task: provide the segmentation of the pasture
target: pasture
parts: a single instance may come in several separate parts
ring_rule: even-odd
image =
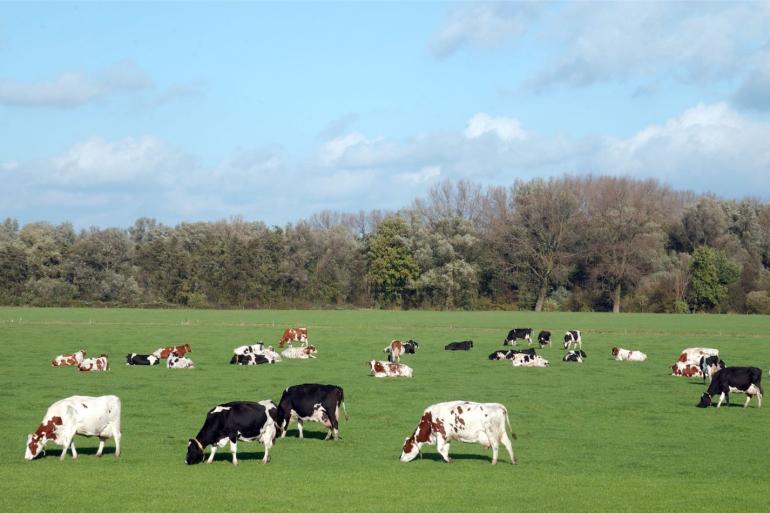
[[[0,426],[0,495],[4,511],[201,511],[427,512],[440,511],[571,512],[767,511],[770,500],[766,482],[770,468],[770,406],[742,408],[744,395],[735,395],[732,407],[701,409],[694,407],[705,388],[701,380],[670,377],[670,367],[684,346],[718,347],[728,366],[753,365],[762,368],[767,387],[770,358],[770,318],[759,316],[721,316],[500,312],[277,311],[227,311],[100,309],[26,309],[0,308],[0,383],[4,416]],[[261,463],[262,445],[239,442],[239,467],[232,467],[228,449],[220,451],[213,465],[184,465],[187,440],[196,434],[211,406],[233,400],[279,400],[284,387],[306,381],[342,385],[351,420],[340,422],[341,441],[322,441],[325,431],[321,424],[306,423],[305,440],[298,440],[294,423],[285,439],[276,441],[269,466]],[[498,465],[490,465],[491,451],[478,445],[452,443],[453,464],[442,463],[433,446],[424,446],[424,459],[400,464],[400,448],[428,404],[456,399],[503,403],[509,410],[518,465],[512,466],[503,450]],[[25,441],[53,401],[75,394],[91,395],[116,394],[122,399],[123,456],[115,462],[111,439],[101,460],[93,456],[99,440],[77,437],[80,459],[59,461],[60,447],[49,443],[46,457],[27,463],[23,458]],[[233,347],[260,339],[275,344],[286,326],[307,325],[311,342],[318,347],[318,359],[249,367],[228,366]],[[513,326],[552,330],[555,344],[540,353],[551,362],[550,368],[512,368],[510,363],[487,360]],[[401,358],[416,371],[413,379],[378,379],[368,376],[366,361],[385,358],[382,350],[392,338],[419,340],[419,352]],[[197,370],[125,366],[127,352],[149,353],[161,346],[189,342]],[[51,357],[83,348],[93,357],[102,352],[110,355],[111,372],[81,374],[74,368],[51,368]],[[587,360],[582,364],[562,363],[561,337],[566,329],[581,329]],[[613,344],[648,353],[646,363],[616,362],[609,355]],[[446,342],[473,339],[475,346],[470,352],[444,352]]]

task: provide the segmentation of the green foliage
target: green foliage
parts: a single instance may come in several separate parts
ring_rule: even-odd
[[[746,303],[748,313],[763,314],[770,314],[770,296],[767,291],[763,290],[761,291],[753,291],[748,293],[746,297]]]
[[[690,287],[689,302],[696,310],[711,310],[720,307],[727,297],[729,285],[737,280],[740,275],[740,268],[728,259],[724,253],[708,246],[699,246],[693,253],[690,265],[692,276],[692,282]]]
[[[407,292],[412,281],[416,279],[419,273],[419,268],[406,242],[407,228],[406,223],[399,217],[392,217],[383,221],[369,240],[368,245],[369,268],[367,274],[367,281],[371,285],[374,297],[381,299],[387,304],[392,304],[401,301]]]

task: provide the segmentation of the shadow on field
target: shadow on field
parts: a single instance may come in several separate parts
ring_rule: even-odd
[[[82,448],[76,447],[78,457],[85,456],[92,456],[96,454],[98,447],[86,447]],[[45,456],[36,458],[36,459],[51,458],[59,458],[62,453],[62,449],[46,449]],[[114,447],[105,446],[102,454],[102,458],[110,457],[114,459],[115,451]],[[64,458],[67,459],[71,459],[71,452]]]
[[[305,439],[311,439],[324,440],[326,436],[326,432],[310,431],[309,432],[306,428],[303,433]],[[287,430],[285,439],[291,438],[298,439],[298,430],[294,429]],[[281,439],[277,437],[276,442]]]
[[[457,455],[450,454],[450,459],[454,461],[465,460],[479,460],[489,462],[491,462],[491,456],[480,455],[476,454],[455,454]],[[423,453],[423,460],[429,460],[444,463],[444,461],[440,454],[436,453]],[[412,461],[419,461],[419,456],[414,460]],[[500,459],[497,461],[500,462]]]

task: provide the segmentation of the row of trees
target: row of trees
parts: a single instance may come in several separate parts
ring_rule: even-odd
[[[416,308],[516,308],[542,310],[593,310],[670,312],[719,311],[770,313],[770,205],[754,200],[730,201],[673,190],[656,182],[612,177],[567,177],[519,182],[510,187],[483,187],[469,182],[443,182],[408,207],[396,212],[369,211],[356,214],[324,212],[281,228],[238,219],[204,223],[182,223],[172,228],[143,217],[127,229],[90,229],[76,233],[70,224],[31,223],[22,227],[12,218],[0,224],[0,303],[35,305],[101,304],[212,307],[362,306]]]

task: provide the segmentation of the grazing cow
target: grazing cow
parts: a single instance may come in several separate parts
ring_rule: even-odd
[[[546,345],[550,347],[551,345],[551,332],[549,331],[540,331],[538,335],[538,342],[540,346],[541,349],[545,347]]]
[[[56,356],[51,362],[51,365],[55,367],[62,366],[78,366],[83,360],[85,358],[86,352],[85,350],[80,350],[72,354],[64,354]]]
[[[565,333],[564,340],[564,349],[567,350],[577,348],[582,350],[582,343],[581,332],[578,330],[570,330]]]
[[[316,358],[317,349],[312,345],[304,347],[290,347],[281,352],[281,354],[284,358],[291,359],[303,359]]]
[[[278,344],[279,348],[283,348],[287,342],[300,342],[302,346],[308,345],[308,333],[307,328],[302,328],[296,327],[294,328],[289,328],[285,330]]]
[[[469,340],[468,341],[456,342],[451,342],[445,346],[445,350],[453,351],[462,350],[466,351],[470,350],[473,346],[473,342]]]
[[[416,341],[411,339],[403,343],[404,351],[405,354],[415,354],[417,349],[419,348],[419,343]]]
[[[347,421],[348,415],[344,401],[343,389],[336,385],[308,384],[301,384],[285,388],[279,403],[277,421],[278,427],[282,432],[281,437],[284,438],[290,421],[296,419],[298,426],[299,438],[303,439],[303,421],[314,421],[322,423],[328,430],[326,441],[332,437],[336,440],[339,436],[339,409],[341,404]]]
[[[713,375],[720,370],[725,368],[726,366],[725,362],[718,357],[720,356],[702,356],[700,359],[699,366],[701,371],[703,375],[704,385],[708,379],[710,381]]]
[[[706,392],[704,392],[698,405],[700,407],[708,407],[712,402],[712,396],[719,394],[720,398],[717,404],[718,409],[726,398],[729,405],[729,393],[734,392],[740,392],[746,394],[746,401],[743,408],[747,407],[752,396],[757,396],[758,405],[761,409],[763,392],[763,388],[761,384],[761,377],[762,373],[760,369],[755,367],[728,367],[721,370],[715,374]]]
[[[264,350],[264,344],[260,341],[255,344],[249,345],[244,345],[237,347],[232,351],[234,355],[260,354],[262,354]]]
[[[563,362],[573,362],[582,363],[583,359],[587,357],[586,353],[582,350],[573,350],[567,352],[563,358]]]
[[[611,351],[613,358],[618,361],[632,361],[643,362],[647,359],[647,355],[641,351],[622,349],[624,348],[613,347]]]
[[[384,351],[388,356],[388,362],[400,362],[400,357],[405,351],[403,343],[399,340],[392,340],[389,346],[384,349]]]
[[[274,362],[263,355],[257,354],[248,354],[244,355],[233,355],[229,363],[231,364],[244,365],[252,365],[269,364]]]
[[[518,339],[526,340],[530,346],[531,342],[531,338],[532,328],[515,328],[510,330],[508,334],[503,343],[503,345],[511,345],[515,346]]]
[[[168,357],[167,362],[167,368],[172,369],[195,369],[194,364],[192,360],[187,357],[179,356],[175,353],[171,353]]]
[[[517,353],[513,355],[512,362],[512,367],[545,367],[549,366],[549,362],[540,356],[538,355],[532,356],[528,354]]]
[[[678,361],[672,366],[672,376],[695,377],[702,377],[703,375],[700,368],[698,364],[686,363]]]
[[[405,377],[409,378],[413,377],[413,369],[405,364],[396,363],[372,360],[368,364],[371,373],[376,377]]]
[[[109,363],[107,354],[102,354],[98,357],[94,358],[85,358],[78,366],[79,371],[88,372],[94,372],[109,371]]]
[[[270,460],[269,451],[273,444],[278,430],[276,422],[277,414],[277,407],[270,399],[257,402],[241,401],[224,403],[217,406],[209,411],[202,427],[195,438],[189,439],[185,461],[188,465],[200,463],[205,459],[205,448],[211,446],[210,453],[206,463],[212,463],[218,447],[224,447],[229,441],[233,465],[237,465],[237,441],[259,441],[265,446],[265,452],[262,461],[266,465]]]
[[[74,435],[93,436],[99,437],[100,442],[96,457],[102,457],[105,441],[111,437],[115,439],[115,458],[120,457],[121,423],[121,401],[116,395],[100,396],[100,397],[80,396],[72,396],[53,403],[48,409],[35,433],[28,435],[25,456],[25,460],[31,460],[40,454],[44,453],[45,445],[49,440],[63,447],[60,458],[62,461],[70,448],[73,459],[78,457],[74,441]]]
[[[449,456],[450,442],[455,440],[467,443],[478,443],[485,447],[492,447],[492,464],[497,464],[499,443],[503,445],[508,452],[513,465],[516,461],[511,442],[506,433],[506,429],[511,430],[507,409],[500,403],[480,403],[465,401],[452,401],[432,405],[425,409],[415,431],[404,442],[400,462],[409,462],[421,453],[422,444],[436,444],[437,450],[445,462],[452,462]],[[511,431],[513,439],[517,438],[515,433]]]
[[[154,355],[145,355],[133,353],[127,355],[126,359],[127,361],[126,365],[147,365],[151,366],[159,363],[159,358]]]
[[[513,359],[515,354],[526,354],[532,356],[536,356],[535,348],[527,348],[522,350],[499,350],[492,353],[487,357],[491,360]]]
[[[183,345],[171,346],[157,349],[156,351],[152,353],[155,356],[160,359],[165,359],[169,357],[172,353],[176,353],[177,356],[184,356],[186,353],[191,352],[191,348],[189,344],[181,344]]]

